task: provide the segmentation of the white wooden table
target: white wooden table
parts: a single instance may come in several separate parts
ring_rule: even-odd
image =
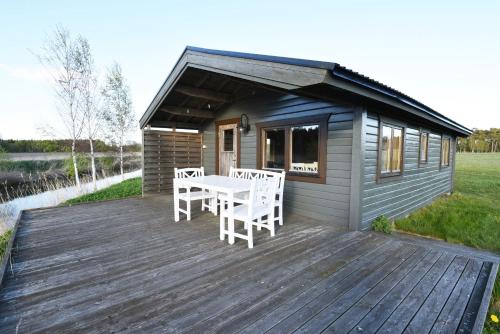
[[[199,188],[212,191],[218,193],[225,193],[228,197],[228,208],[229,212],[228,225],[228,229],[227,233],[222,229],[222,225],[221,223],[220,240],[225,240],[225,234],[228,234],[229,244],[234,244],[234,204],[233,199],[235,194],[243,192],[250,192],[251,180],[248,179],[234,178],[226,176],[212,175],[209,176],[196,177],[190,178],[174,179],[173,185],[174,189],[174,202],[175,220],[177,223],[180,219],[178,210],[179,204],[179,199],[177,194],[179,194],[179,188],[186,187],[190,187]]]

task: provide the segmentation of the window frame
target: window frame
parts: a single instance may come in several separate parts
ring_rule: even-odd
[[[429,145],[430,131],[420,129],[419,139],[418,158],[418,162],[419,166],[428,164],[429,152]],[[426,134],[426,145],[425,160],[422,160],[422,156],[421,153],[422,149],[421,144],[422,146],[422,141],[421,139],[423,134]]]
[[[451,154],[451,144],[452,144],[450,136],[442,135],[441,135],[440,154],[440,165],[439,163],[440,169],[445,169],[450,167],[451,165],[451,160],[450,162]],[[443,164],[443,145],[444,141],[448,141],[448,164],[444,165]]]
[[[292,181],[326,184],[327,147],[328,133],[328,120],[331,114],[325,114],[280,120],[256,123],[257,151],[257,160],[256,158],[257,169],[268,170],[277,170],[271,169],[263,168],[264,155],[263,142],[265,131],[271,129],[285,129],[285,147],[284,151],[285,163],[286,179]],[[291,161],[291,127],[306,126],[309,125],[319,125],[318,146],[318,174],[305,173],[290,171]]]
[[[377,183],[382,183],[401,179],[404,174],[405,148],[406,140],[405,141],[406,133],[406,125],[399,122],[397,122],[380,118],[379,120],[378,135],[377,163],[376,172],[376,179]],[[382,139],[383,129],[384,125],[393,129],[396,128],[401,129],[401,134],[402,138],[401,149],[400,164],[401,166],[400,171],[396,172],[383,173],[381,170],[382,166]]]

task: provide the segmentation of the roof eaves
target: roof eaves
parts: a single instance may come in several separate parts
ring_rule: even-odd
[[[331,62],[318,61],[305,59],[274,56],[239,52],[228,51],[209,49],[202,48],[191,46],[187,46],[186,50],[203,53],[215,55],[247,59],[277,63],[284,64],[307,67],[323,69],[329,70],[333,70],[338,64]]]
[[[358,85],[389,97],[409,106],[419,110],[448,124],[460,130],[464,134],[470,135],[473,131],[454,121],[408,96],[394,89],[368,77],[356,72],[342,66],[338,66],[333,70],[331,71],[332,75],[351,82]]]

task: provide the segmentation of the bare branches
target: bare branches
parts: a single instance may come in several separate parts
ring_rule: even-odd
[[[120,147],[122,153],[126,137],[136,124],[129,89],[123,77],[121,67],[115,62],[109,69],[102,90],[99,85],[97,72],[89,43],[86,38],[77,35],[74,39],[64,27],[57,26],[50,38],[46,41],[40,54],[36,56],[49,72],[51,76],[56,97],[56,104],[59,118],[65,130],[65,136],[69,136],[72,140],[72,157],[76,184],[80,186],[76,159],[75,144],[77,140],[83,137],[89,140],[93,179],[94,184],[96,180],[93,141],[103,134],[102,127],[106,125],[106,134],[109,139]],[[45,134],[54,137],[56,134],[55,127],[48,125],[40,129]],[[121,159],[121,169],[123,175],[123,159]]]
[[[80,185],[77,166],[76,162],[75,141],[80,138],[84,125],[84,116],[78,105],[79,101],[79,94],[85,70],[85,64],[89,62],[90,49],[88,43],[84,38],[80,36],[72,40],[69,31],[59,25],[55,30],[51,38],[47,40],[42,48],[42,52],[37,56],[39,60],[47,69],[52,77],[53,85],[56,95],[56,104],[60,120],[64,126],[67,133],[73,141],[72,150],[72,154],[75,172],[75,180],[78,187]]]
[[[123,177],[123,148],[126,138],[130,132],[136,125],[135,116],[133,112],[129,88],[125,81],[122,72],[121,67],[115,62],[108,70],[106,77],[105,84],[102,93],[104,102],[103,107],[103,117],[106,123],[107,136],[120,147],[120,169]]]

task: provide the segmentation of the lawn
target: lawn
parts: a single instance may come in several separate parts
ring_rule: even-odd
[[[442,239],[449,242],[462,244],[472,247],[489,250],[500,253],[500,153],[486,153],[478,154],[464,153],[457,155],[455,179],[455,192],[450,196],[440,198],[432,204],[417,211],[405,218],[397,220],[395,224],[396,229]],[[493,322],[489,316],[494,314],[500,317],[500,274],[496,281],[488,318],[485,325],[484,333],[500,333],[500,325]]]
[[[141,183],[141,178],[133,178],[111,186],[93,193],[88,194],[77,197],[67,201],[63,204],[68,205],[80,203],[108,200],[124,198],[134,196],[138,196],[142,194]]]

